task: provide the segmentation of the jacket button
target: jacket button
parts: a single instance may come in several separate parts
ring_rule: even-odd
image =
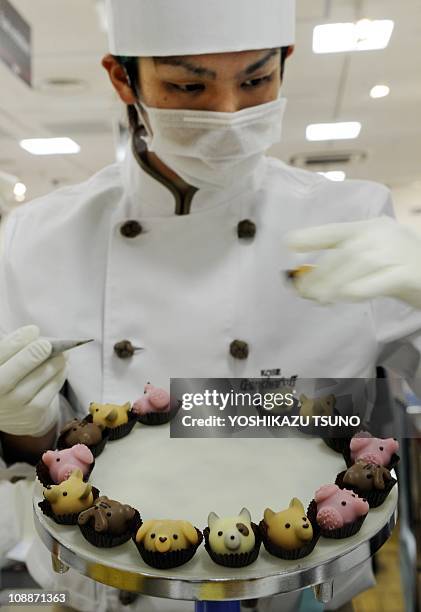
[[[122,341],[118,342],[114,345],[114,351],[117,356],[121,359],[125,359],[130,358],[134,355],[135,349],[131,342],[127,340]]]
[[[120,227],[120,231],[121,235],[127,238],[134,238],[141,234],[143,230],[142,226],[138,221],[134,220],[128,220]]]
[[[256,227],[255,223],[247,219],[240,222],[237,227],[238,237],[241,239],[250,239],[255,237],[256,231]]]
[[[247,358],[249,353],[249,347],[247,343],[243,341],[239,340],[234,340],[230,345],[230,353],[234,358],[242,360]]]

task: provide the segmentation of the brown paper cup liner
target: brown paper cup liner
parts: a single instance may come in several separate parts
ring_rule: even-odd
[[[109,548],[118,546],[125,543],[131,539],[132,537],[142,525],[142,520],[139,512],[135,509],[135,514],[128,528],[124,533],[117,535],[105,533],[98,533],[90,523],[83,525],[78,524],[80,530],[85,539],[94,546],[101,548]]]
[[[346,449],[349,445],[351,437],[322,437],[324,443],[332,450],[338,453],[343,454]]]
[[[350,523],[348,523],[339,528],[331,530],[320,528],[320,532],[321,536],[326,538],[333,539],[342,539],[350,537],[354,535],[359,532],[366,518],[367,514]],[[317,510],[317,503],[313,499],[310,505],[314,502],[315,505]]]
[[[101,453],[102,453],[109,438],[109,429],[105,428],[102,432],[102,440],[98,444],[94,445],[87,445],[90,450],[95,458],[99,457]],[[64,442],[65,434],[61,434],[58,438],[56,445],[56,450],[61,450],[70,447]],[[91,423],[93,422],[93,418],[91,414],[89,414],[82,420]]]
[[[342,489],[346,489],[354,491],[360,498],[366,499],[371,509],[378,507],[383,504],[386,499],[393,488],[397,484],[397,480],[393,478],[387,483],[384,490],[374,489],[370,491],[363,491],[357,487],[348,484],[344,484],[343,479],[346,471],[344,471],[337,475],[335,483],[338,486]]]
[[[225,554],[219,554],[214,552],[209,545],[209,535],[210,531],[208,526],[204,529],[203,533],[205,541],[205,548],[212,560],[216,563],[223,566],[234,568],[245,567],[255,562],[258,557],[262,540],[260,535],[259,528],[255,523],[251,523],[253,531],[255,535],[255,546],[250,552],[237,554],[233,553]]]
[[[144,545],[142,543],[138,544],[136,541],[136,534],[134,534],[132,538],[144,562],[150,566],[159,569],[168,569],[180,566],[185,564],[192,559],[197,549],[203,541],[203,533],[196,528],[199,540],[197,544],[187,549],[178,550],[165,553],[152,552],[145,549]]]
[[[137,421],[136,415],[130,411],[128,413],[128,422],[119,426],[115,428],[109,428],[109,441],[112,441],[124,438],[126,436],[131,432]]]
[[[283,548],[270,541],[267,534],[267,525],[264,520],[261,521],[259,526],[262,535],[263,543],[267,551],[272,555],[285,560],[297,560],[305,557],[312,553],[320,537],[321,530],[316,521],[317,506],[313,499],[307,510],[307,516],[311,523],[313,530],[313,538],[303,546],[297,549],[289,550]]]
[[[351,451],[348,444],[348,446],[342,453],[346,464],[348,468],[352,466],[355,462],[351,457]],[[400,456],[395,453],[394,453],[391,458],[389,465],[385,466],[387,469],[391,470],[395,469],[398,464],[400,460]]]
[[[156,426],[161,425],[167,423],[172,420],[179,410],[181,406],[177,403],[173,408],[166,412],[153,412],[143,415],[136,415],[138,422],[145,425],[150,426]]]
[[[349,426],[340,425],[324,428],[321,434],[321,436],[325,443],[333,450],[337,452],[343,452],[343,449],[348,445],[352,437],[358,432],[358,428],[354,426]],[[334,414],[335,416],[339,414],[335,408]]]
[[[48,468],[41,459],[36,466],[36,476],[43,486],[49,486],[57,484],[52,479],[49,472]],[[88,482],[90,476],[95,466],[95,458],[89,469],[87,473],[83,478],[84,482]]]
[[[56,522],[57,524],[66,525],[77,525],[77,520],[80,512],[72,513],[61,515],[56,515],[53,511],[51,505],[49,501],[45,499],[38,503],[38,507],[40,508],[44,515]],[[92,488],[93,497],[94,501],[99,497],[99,490],[93,486]]]

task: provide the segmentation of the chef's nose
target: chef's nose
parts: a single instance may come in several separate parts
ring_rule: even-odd
[[[211,106],[208,110],[216,112],[221,112],[232,113],[237,111],[241,109],[240,105],[240,101],[235,91],[225,89],[220,92],[212,96],[212,101]]]

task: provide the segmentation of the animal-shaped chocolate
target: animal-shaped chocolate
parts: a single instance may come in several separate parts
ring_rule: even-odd
[[[135,514],[135,510],[131,506],[122,504],[116,501],[112,500],[105,496],[102,496],[97,498],[93,507],[83,511],[78,518],[79,525],[84,525],[90,522],[93,526],[95,531],[99,533],[108,533],[114,535],[120,535],[127,531]]]
[[[310,521],[305,513],[304,506],[298,498],[293,498],[290,503],[289,508],[276,513],[268,507],[264,513],[264,521],[267,526],[267,538],[276,545],[287,550],[295,550],[302,547],[313,538],[313,529]]]
[[[198,543],[198,535],[196,530],[190,522],[182,520],[166,520],[148,520],[137,530],[136,539],[136,543],[143,543],[146,550],[161,553],[171,552],[175,550],[186,549]]]
[[[50,502],[53,512],[57,515],[61,515],[79,512],[93,505],[93,498],[92,487],[90,484],[83,481],[83,475],[80,469],[75,469],[68,479],[57,485],[53,485],[48,488],[44,488],[43,493],[44,497]]]
[[[353,486],[362,491],[380,490],[384,490],[387,482],[391,480],[392,478],[389,470],[383,466],[380,466],[360,460],[359,460],[349,468],[344,475],[343,482],[346,485]]]
[[[336,484],[329,484],[321,487],[316,491],[315,498],[317,505],[317,515],[316,519],[319,525],[324,529],[331,530],[336,529],[353,522],[357,519],[367,514],[369,510],[369,506],[366,500],[362,499],[350,490],[340,489]]]
[[[81,444],[77,444],[69,449],[57,450],[49,450],[42,455],[42,460],[48,468],[50,476],[54,483],[58,484],[67,479],[74,470],[80,469],[85,477],[86,476],[94,460],[92,453],[86,445]]]
[[[393,454],[399,450],[399,443],[394,438],[383,439],[377,438],[367,435],[357,435],[352,438],[350,444],[351,458],[354,462],[360,460],[378,465],[387,466],[390,462]]]
[[[94,423],[91,423],[85,420],[74,419],[65,424],[60,433],[63,437],[63,441],[66,446],[70,447],[80,443],[89,446],[93,446],[102,441],[102,432],[100,427]]]
[[[237,516],[231,517],[219,517],[216,513],[212,512],[208,515],[209,537],[209,544],[211,549],[218,554],[237,554],[250,552],[255,547],[255,537],[251,522],[251,516],[249,511],[244,507]]]
[[[334,407],[336,403],[336,397],[332,394],[318,398],[308,398],[303,393],[300,397],[300,415],[305,417],[320,416],[332,416]]]
[[[144,386],[144,395],[134,403],[132,410],[135,413],[139,415],[144,415],[153,412],[167,412],[170,408],[170,396],[166,390],[155,387],[149,383]]]
[[[128,413],[131,408],[130,402],[125,403],[127,404],[121,405],[107,404],[91,403],[89,410],[93,417],[93,422],[103,429],[107,427],[113,429],[128,422]]]

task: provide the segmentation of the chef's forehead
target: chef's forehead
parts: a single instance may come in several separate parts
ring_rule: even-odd
[[[198,76],[211,77],[215,78],[217,75],[217,69],[219,66],[234,65],[241,66],[241,72],[245,74],[250,74],[263,67],[270,62],[272,58],[278,56],[280,52],[279,48],[233,52],[212,54],[153,57],[152,59],[156,68],[167,67],[193,73]]]

